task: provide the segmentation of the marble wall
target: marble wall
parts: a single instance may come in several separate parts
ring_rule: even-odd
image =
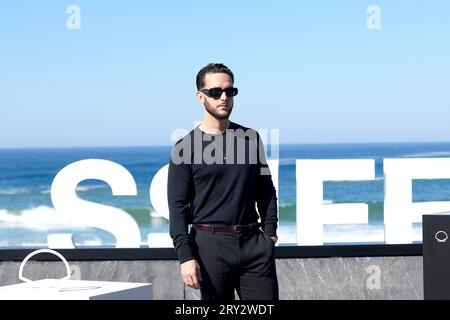
[[[281,299],[423,299],[423,272],[421,256],[412,256],[404,257],[391,257],[334,258],[286,259],[276,259]],[[181,281],[178,261],[69,261],[73,278],[84,280],[118,281],[133,282],[153,282],[154,299],[199,299],[199,291],[184,286]],[[46,278],[62,278],[65,274],[64,265],[60,262],[29,261],[24,269],[24,277],[35,280]],[[18,278],[20,262],[10,261],[2,261],[0,265],[0,286],[22,282]]]

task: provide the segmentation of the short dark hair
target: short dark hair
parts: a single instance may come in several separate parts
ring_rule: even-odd
[[[233,84],[234,82],[234,76],[232,72],[228,67],[223,64],[219,63],[209,63],[209,64],[202,68],[198,73],[196,78],[196,82],[197,90],[199,90],[203,88],[205,84],[205,75],[208,73],[223,73],[227,74],[231,77]]]

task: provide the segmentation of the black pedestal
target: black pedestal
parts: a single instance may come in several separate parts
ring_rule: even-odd
[[[423,215],[423,264],[424,286],[424,299],[429,300],[435,300],[450,299],[450,216],[450,212],[442,214]]]

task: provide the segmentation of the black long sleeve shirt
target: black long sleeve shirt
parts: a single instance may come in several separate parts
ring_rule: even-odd
[[[257,222],[260,217],[263,229],[269,236],[276,236],[278,219],[277,198],[268,166],[265,158],[264,147],[259,135],[255,130],[230,122],[229,128],[222,134],[209,134],[200,130],[198,126],[176,143],[172,151],[169,167],[167,192],[168,196],[170,224],[170,232],[180,263],[194,258],[191,241],[188,232],[188,225],[193,223],[231,225],[249,224]]]

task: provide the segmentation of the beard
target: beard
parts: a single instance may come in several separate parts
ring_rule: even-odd
[[[219,120],[221,120],[228,119],[231,114],[233,107],[233,102],[232,102],[228,105],[226,110],[220,110],[220,111],[216,108],[212,106],[206,101],[205,101],[204,105],[207,112],[216,119]]]

